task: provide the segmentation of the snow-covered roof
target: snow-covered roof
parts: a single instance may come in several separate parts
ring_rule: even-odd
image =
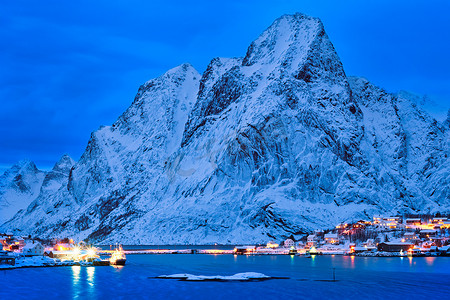
[[[236,246],[236,249],[252,249],[256,248],[256,246],[248,245],[244,245],[246,246]]]
[[[358,246],[353,248],[355,252],[356,251],[366,251],[369,249],[365,247],[360,247]]]
[[[71,255],[74,253],[71,251],[49,251],[55,255],[63,255],[67,254]]]
[[[330,234],[325,234],[324,238],[326,239],[328,238],[332,239],[336,239],[338,238],[338,234],[328,233]]]
[[[384,244],[391,245],[412,245],[411,243],[407,242],[384,242]]]
[[[435,233],[438,231],[431,229],[423,229],[425,230],[421,230],[420,233]]]
[[[40,243],[36,242],[37,243],[26,243],[28,244],[24,245],[23,250],[33,249],[37,247],[36,246],[42,247],[43,249],[43,247]]]

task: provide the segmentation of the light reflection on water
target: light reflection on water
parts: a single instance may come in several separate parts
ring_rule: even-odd
[[[87,277],[88,290],[87,288],[88,297],[91,299],[94,299],[95,297],[95,267],[86,267]]]
[[[73,293],[73,298],[75,299],[79,297],[80,286],[80,279],[81,279],[80,275],[81,267],[79,266],[72,266],[71,268],[72,272],[72,276],[73,288],[72,287]]]
[[[95,299],[96,290],[95,273],[96,267],[89,267],[73,266],[69,268],[71,268],[72,274],[72,298],[77,299],[84,298]],[[83,291],[86,291],[87,296],[83,294]]]
[[[437,258],[435,257],[426,257],[425,260],[428,266],[433,266],[434,260]]]
[[[90,286],[94,286],[94,279],[95,271],[95,267],[88,267],[86,268],[87,274],[87,281]]]

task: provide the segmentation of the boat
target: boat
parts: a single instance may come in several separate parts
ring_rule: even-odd
[[[126,257],[123,250],[121,246],[118,247],[120,248],[115,249],[112,254],[110,260],[109,258],[110,265],[125,265],[126,261]]]

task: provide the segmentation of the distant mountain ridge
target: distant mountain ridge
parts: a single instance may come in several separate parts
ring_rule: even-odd
[[[67,178],[71,168],[75,162],[67,155],[63,155],[60,159],[54,166],[52,170],[47,172],[39,170],[33,162],[28,160],[24,160],[19,162],[4,172],[0,179],[0,224],[12,218],[19,210],[27,208],[35,198],[44,193],[58,190]]]
[[[59,189],[43,189],[31,203],[1,227],[42,237],[69,236],[103,243],[156,244],[250,243],[301,235],[316,228],[330,228],[340,222],[370,217],[375,214],[393,214],[405,212],[450,211],[450,171],[449,167],[450,131],[450,117],[440,124],[419,107],[420,99],[405,92],[390,94],[363,78],[346,76],[341,62],[319,19],[300,14],[281,16],[253,42],[243,58],[214,58],[201,76],[190,64],[183,64],[141,86],[132,104],[112,126],[105,126],[93,132],[84,153],[78,162],[64,164],[67,175],[58,179]]]

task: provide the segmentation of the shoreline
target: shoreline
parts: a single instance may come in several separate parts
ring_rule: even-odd
[[[355,254],[351,255],[347,254],[312,254],[311,256],[301,255],[286,254],[276,253],[261,253],[241,254],[238,256],[267,256],[271,255],[275,256],[286,255],[308,258],[319,256],[332,256],[336,255],[339,256],[368,257],[375,257],[380,258],[384,257],[389,258],[397,257],[402,258],[416,258],[421,257],[425,258],[430,257],[450,257],[450,256],[446,255],[438,255],[428,256],[424,255],[420,256],[411,256],[399,255],[396,253],[372,253],[369,255],[363,255]],[[86,267],[103,267],[103,265],[95,265],[90,263],[68,262],[55,262],[55,264],[35,265],[12,266],[10,265],[0,266],[0,271],[29,268],[41,268],[64,267],[71,267],[75,266]],[[144,251],[128,251],[130,255],[149,255],[172,254],[193,254],[184,252],[182,253],[152,253]],[[195,254],[218,255],[239,255],[232,253],[197,253]],[[112,268],[116,266],[111,265]]]

